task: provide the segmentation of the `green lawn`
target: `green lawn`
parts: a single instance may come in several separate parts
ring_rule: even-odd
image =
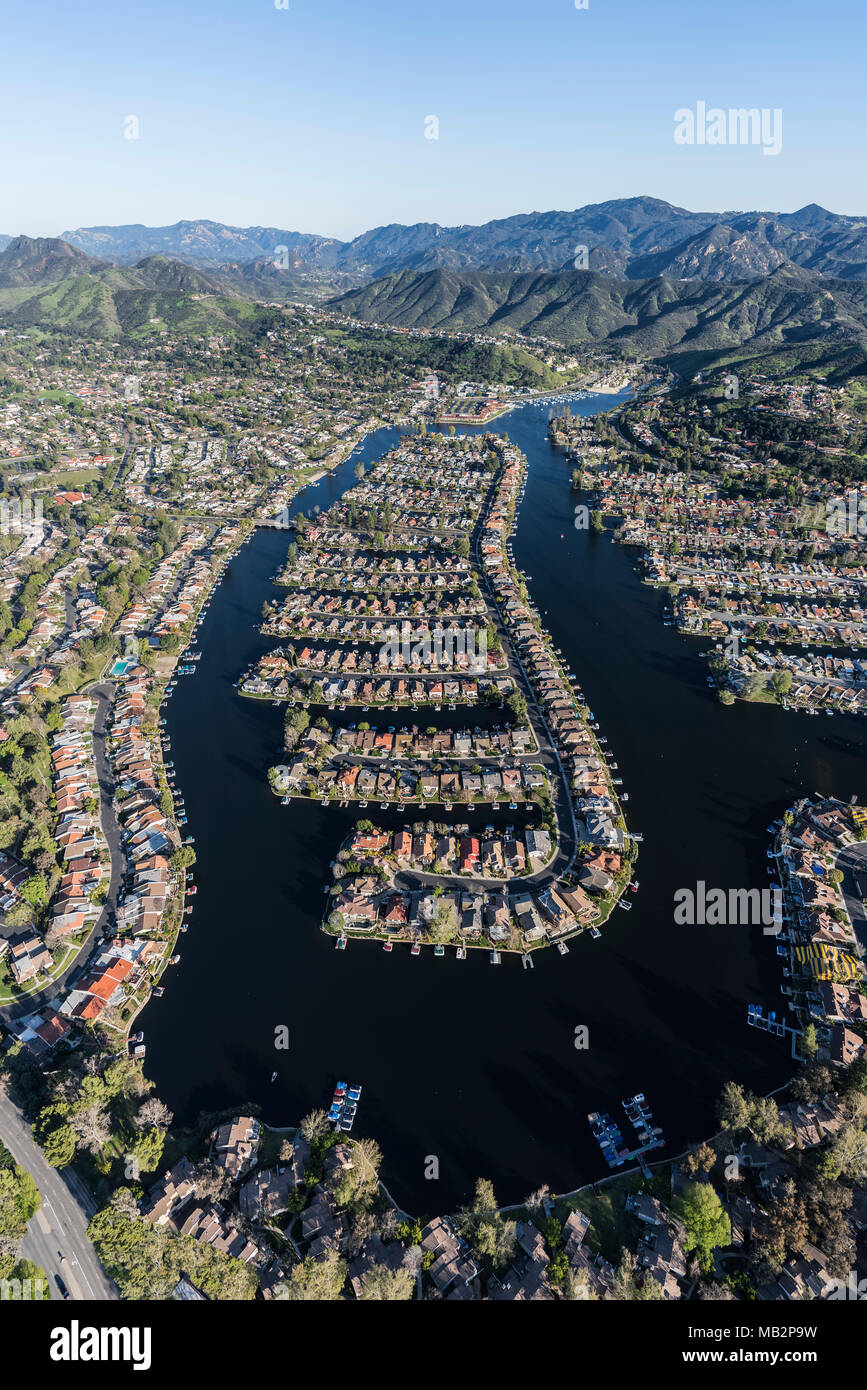
[[[586,1238],[587,1245],[604,1256],[611,1264],[618,1264],[622,1248],[635,1249],[641,1224],[632,1214],[626,1211],[625,1202],[627,1195],[642,1190],[644,1179],[640,1173],[627,1175],[601,1188],[596,1195],[588,1188],[575,1197],[559,1200],[556,1205],[556,1216],[562,1221],[569,1213],[577,1208],[591,1219],[591,1228]]]

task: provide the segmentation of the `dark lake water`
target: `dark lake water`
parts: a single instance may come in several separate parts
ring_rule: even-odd
[[[260,651],[274,644],[254,631],[288,544],[281,532],[261,531],[237,554],[206,615],[197,676],[181,680],[166,709],[173,756],[198,854],[196,907],[162,997],[146,1009],[147,1072],[179,1121],[192,1121],[200,1111],[257,1101],[267,1122],[285,1126],[328,1100],[337,1077],[364,1084],[356,1131],[376,1138],[384,1152],[383,1176],[396,1198],[417,1215],[448,1210],[465,1198],[479,1175],[491,1177],[501,1202],[518,1201],[543,1181],[561,1193],[608,1173],[585,1116],[643,1089],[672,1154],[716,1129],[714,1107],[723,1081],[732,1078],[763,1092],[782,1084],[791,1071],[787,1045],[746,1027],[748,1002],[783,1007],[774,943],[757,927],[676,926],[672,899],[678,887],[766,887],[766,826],[800,793],[816,791],[848,797],[862,787],[866,732],[856,720],[790,714],[765,706],[723,708],[708,690],[701,643],[688,642],[660,623],[661,596],[640,584],[630,552],[573,528],[568,463],[545,441],[547,407],[531,405],[496,423],[528,456],[531,470],[513,547],[538,607],[574,669],[620,767],[630,828],[643,833],[632,912],[616,912],[600,940],[577,939],[565,958],[546,950],[526,972],[515,958],[494,969],[483,952],[463,962],[353,942],[343,954],[319,930],[330,861],[354,817],[349,811],[296,803],[283,808],[267,787],[266,772],[281,746],[283,710],[237,696],[233,684]],[[353,482],[356,458],[297,498],[296,510],[327,506]],[[366,440],[361,456],[373,460],[397,441],[397,432],[383,429]],[[588,415],[613,403],[597,396],[572,405]],[[275,1028],[289,1028],[290,1050],[274,1051]],[[589,1027],[589,1050],[573,1046],[577,1026]],[[430,1155],[439,1157],[439,1181],[423,1176]]]

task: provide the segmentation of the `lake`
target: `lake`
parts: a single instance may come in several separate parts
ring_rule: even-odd
[[[515,559],[531,577],[530,594],[579,681],[620,768],[629,827],[643,834],[632,912],[615,911],[600,940],[576,938],[567,957],[544,950],[529,971],[514,957],[494,969],[481,951],[464,962],[354,941],[343,954],[319,930],[330,863],[358,812],[295,802],[284,808],[268,789],[266,774],[281,748],[284,710],[238,696],[234,684],[260,652],[276,644],[255,631],[288,545],[286,533],[261,530],[241,550],[215,592],[200,633],[198,674],[180,681],[165,709],[174,762],[197,852],[195,909],[162,998],[151,1002],[141,1020],[147,1042],[146,1071],[179,1122],[192,1122],[201,1111],[258,1102],[265,1121],[283,1126],[328,1103],[336,1078],[364,1085],[354,1133],[373,1136],[384,1150],[383,1177],[396,1199],[418,1216],[451,1210],[468,1196],[478,1175],[492,1178],[501,1203],[519,1201],[542,1182],[562,1193],[609,1172],[586,1124],[588,1110],[620,1111],[620,1099],[642,1089],[666,1135],[666,1156],[716,1130],[714,1106],[724,1080],[734,1079],[765,1093],[791,1074],[788,1045],[747,1028],[747,1003],[784,1008],[774,941],[758,927],[677,926],[672,901],[679,887],[767,887],[766,827],[797,795],[813,791],[847,797],[861,788],[866,734],[858,720],[792,714],[767,705],[722,707],[706,684],[705,643],[683,639],[659,619],[664,595],[640,584],[631,552],[573,527],[569,464],[545,439],[548,406],[520,407],[494,424],[529,457],[529,479],[514,538]],[[354,483],[357,459],[374,460],[399,440],[395,429],[372,434],[352,460],[299,495],[291,511],[325,508]],[[609,396],[572,401],[573,413],[592,414],[615,403]],[[289,1028],[289,1051],[274,1051],[275,1029]],[[575,1029],[589,1028],[589,1048],[576,1050]],[[431,1156],[439,1160],[439,1180],[425,1178]],[[395,826],[407,818],[379,813],[382,823]]]

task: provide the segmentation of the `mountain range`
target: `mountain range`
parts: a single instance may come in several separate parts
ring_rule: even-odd
[[[512,273],[448,271],[402,272],[332,299],[331,308],[363,321],[400,328],[461,332],[520,333],[547,338],[569,346],[603,342],[619,344],[635,355],[661,356],[681,352],[719,354],[748,344],[757,351],[813,343],[831,347],[847,343],[867,344],[867,281],[824,279],[798,267],[783,264],[766,276],[738,283],[670,280],[664,276],[632,281],[590,271]]]
[[[571,346],[606,343],[638,356],[719,359],[736,350],[816,352],[861,372],[867,353],[867,279],[825,275],[781,255],[782,236],[840,237],[839,219],[816,208],[793,214],[782,233],[762,224],[762,257],[751,261],[753,276],[733,281],[720,274],[673,279],[664,269],[675,247],[686,268],[736,254],[744,260],[743,234],[732,224],[718,224],[672,243],[671,250],[643,249],[629,263],[648,272],[640,278],[596,270],[495,270],[403,268],[327,298],[328,308],[370,324],[458,333],[527,334]],[[65,239],[14,237],[0,253],[0,326],[118,338],[142,338],[165,333],[250,333],[274,321],[280,310],[267,304],[312,295],[310,275],[322,277],[314,294],[321,302],[334,271],[320,265],[306,275],[292,260],[284,271],[268,258],[227,262],[206,270],[158,252],[124,265],[93,256]],[[641,209],[633,207],[631,225],[620,219],[621,233],[636,249],[658,245],[659,231],[639,226]],[[369,235],[383,253],[385,228]],[[680,227],[694,215],[675,209]],[[404,237],[400,254],[410,254],[411,237]],[[327,255],[323,241],[313,253]],[[857,233],[849,228],[850,247]]]
[[[162,332],[205,333],[247,331],[268,312],[192,266],[160,256],[150,256],[128,268],[95,259],[60,238],[12,238],[0,253],[0,325],[11,327],[73,332],[101,337],[143,337]]]
[[[587,260],[580,267],[634,280],[662,274],[672,279],[742,280],[765,274],[787,263],[839,279],[867,279],[867,218],[842,216],[811,204],[790,215],[771,212],[694,212],[648,196],[591,204],[574,210],[522,214],[477,225],[445,227],[435,223],[391,224],[374,228],[349,241],[263,226],[235,227],[212,221],[185,221],[155,229],[143,225],[86,227],[64,232],[62,239],[92,256],[121,265],[131,265],[158,253],[214,272],[223,267],[235,274],[251,262],[271,267],[277,258],[299,282],[344,275],[355,284],[401,271],[438,269],[499,271],[564,270],[575,267],[578,248],[586,248]]]

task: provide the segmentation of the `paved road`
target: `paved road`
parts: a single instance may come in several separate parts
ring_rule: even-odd
[[[32,1139],[28,1125],[5,1091],[0,1090],[0,1138],[18,1163],[32,1174],[42,1196],[42,1206],[31,1221],[22,1249],[23,1255],[45,1269],[48,1275],[52,1298],[61,1299],[55,1280],[58,1275],[67,1286],[71,1299],[85,1301],[118,1299],[120,1293],[106,1276],[85,1230],[95,1207],[76,1175],[70,1169],[59,1171],[47,1163],[41,1150]]]

